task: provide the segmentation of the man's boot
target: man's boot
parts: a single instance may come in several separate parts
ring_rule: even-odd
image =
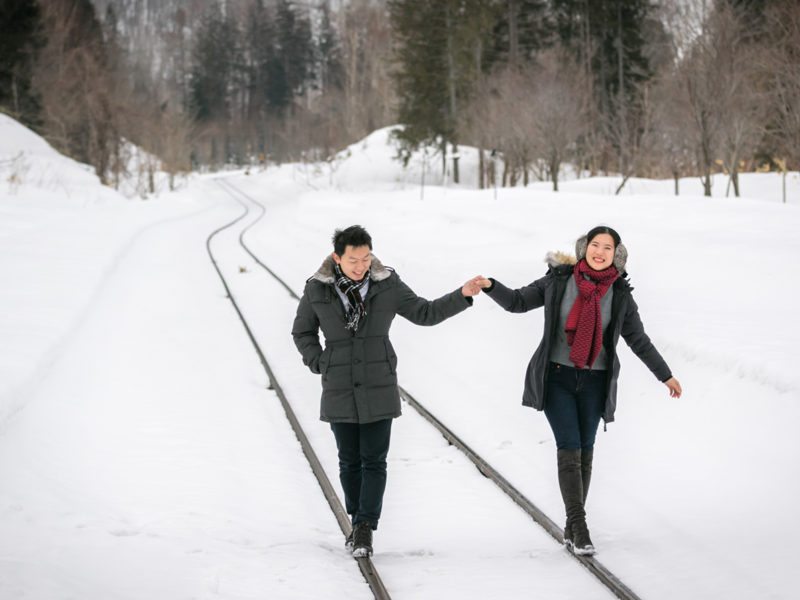
[[[373,552],[372,541],[373,543],[372,524],[365,521],[361,521],[354,526],[353,535],[353,548],[352,555],[356,558],[360,558],[372,556]]]

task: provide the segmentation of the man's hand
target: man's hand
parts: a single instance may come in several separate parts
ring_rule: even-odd
[[[488,281],[481,275],[474,277],[465,283],[461,290],[463,295],[466,297],[471,297],[476,295],[480,293],[482,287],[488,287],[480,285],[479,281]]]

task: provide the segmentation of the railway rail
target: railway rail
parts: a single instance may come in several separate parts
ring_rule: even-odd
[[[244,209],[238,217],[212,232],[206,240],[206,246],[209,257],[221,281],[227,296],[236,312],[256,352],[269,380],[269,389],[273,390],[279,399],[288,420],[301,446],[303,452],[344,535],[349,535],[351,527],[349,518],[335,490],[277,379],[238,304],[232,293],[227,281],[214,256],[211,246],[212,239],[221,232],[232,227],[247,216],[250,210],[246,203],[234,197]],[[367,557],[355,559],[376,600],[391,600],[391,597],[371,559]]]

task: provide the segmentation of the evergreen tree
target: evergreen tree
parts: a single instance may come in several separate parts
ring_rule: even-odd
[[[438,136],[448,137],[450,133],[445,117],[448,98],[446,83],[447,66],[446,61],[447,42],[443,9],[444,3],[433,0],[394,0],[389,2],[390,16],[396,48],[397,69],[395,78],[400,104],[398,108],[398,119],[405,127],[398,135],[400,140],[412,149],[419,145],[434,143]]]
[[[341,89],[343,85],[343,69],[340,46],[337,34],[331,20],[330,4],[326,1],[321,8],[322,14],[319,35],[319,41],[317,45],[317,68],[320,85],[323,91],[331,89]]]
[[[36,0],[4,0],[0,6],[0,109],[4,109],[24,123],[34,127],[39,123],[40,101],[31,85],[36,54],[43,43],[42,37],[42,19],[40,7]]]
[[[249,11],[248,18],[247,43],[250,108],[248,113],[251,118],[271,110],[278,112],[286,106],[290,97],[284,74],[277,58],[275,33],[271,18],[262,0],[255,0]]]
[[[251,22],[251,48],[255,49],[257,62],[259,94],[258,98],[264,101],[267,112],[276,115],[280,115],[292,101],[293,94],[287,76],[285,65],[280,52],[276,18],[263,6],[262,1],[258,0],[254,18]]]
[[[596,129],[587,136],[588,154],[594,154],[591,167],[593,171],[597,157],[602,156],[600,167],[605,170],[609,169],[608,159],[616,153],[616,169],[627,175],[633,167],[633,160],[644,126],[645,115],[644,94],[645,85],[653,75],[646,48],[645,32],[660,26],[653,14],[654,6],[652,0],[551,0],[557,31],[563,45],[572,50],[591,84],[595,105],[590,119]]]
[[[519,67],[535,59],[537,53],[552,44],[552,27],[547,0],[502,0],[495,3],[494,15],[495,21],[493,34],[494,40],[492,62],[503,62]]]
[[[593,77],[602,93],[604,103],[616,95],[630,93],[636,88],[636,84],[651,77],[652,72],[644,50],[645,46],[644,32],[648,23],[653,21],[651,0],[551,0],[558,34],[563,44],[571,48],[590,68]]]
[[[280,68],[276,68],[275,75],[283,74],[290,97],[303,95],[314,77],[314,44],[310,22],[306,13],[289,0],[278,0],[276,18],[276,25],[278,45],[278,57],[280,64]]]
[[[206,14],[201,23],[194,48],[190,84],[190,105],[196,119],[201,122],[218,119],[226,121],[232,116],[234,85],[238,78],[241,65],[239,34],[236,23],[224,15],[216,6]]]
[[[399,101],[398,117],[405,129],[397,134],[406,152],[421,145],[438,145],[441,149],[444,162],[447,143],[457,148],[461,110],[467,104],[483,65],[480,48],[490,47],[490,27],[486,27],[493,10],[492,3],[461,0],[390,0],[388,5],[396,49],[397,68],[395,78]],[[458,181],[457,162],[454,162],[453,180]]]

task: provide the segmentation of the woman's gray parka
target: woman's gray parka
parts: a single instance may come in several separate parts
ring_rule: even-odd
[[[471,306],[472,298],[463,297],[460,288],[432,301],[417,296],[392,269],[384,266],[373,255],[370,271],[370,280],[365,302],[366,313],[355,334],[347,329],[344,306],[335,288],[334,262],[331,257],[326,258],[319,270],[307,281],[292,329],[292,336],[304,362],[312,372],[322,376],[321,420],[331,422],[367,423],[399,416],[401,412],[396,370],[397,358],[389,338],[389,330],[395,316],[399,314],[417,325],[435,325]],[[319,329],[325,337],[325,349],[320,345]]]
[[[544,306],[544,331],[542,339],[527,367],[523,397],[523,405],[543,410],[546,402],[547,376],[552,344],[557,332],[560,306],[568,280],[573,276],[573,265],[563,260],[563,255],[549,254],[548,261],[550,268],[545,276],[522,288],[513,290],[494,280],[493,288],[484,291],[505,310],[518,313],[525,312]],[[612,312],[609,327],[603,341],[611,367],[607,383],[607,393],[603,418],[605,422],[613,422],[616,406],[617,386],[620,364],[616,351],[616,346],[621,335],[634,352],[660,381],[667,381],[672,376],[669,368],[646,334],[638,312],[638,307],[632,296],[632,288],[627,280],[627,274],[622,274],[613,285]]]

